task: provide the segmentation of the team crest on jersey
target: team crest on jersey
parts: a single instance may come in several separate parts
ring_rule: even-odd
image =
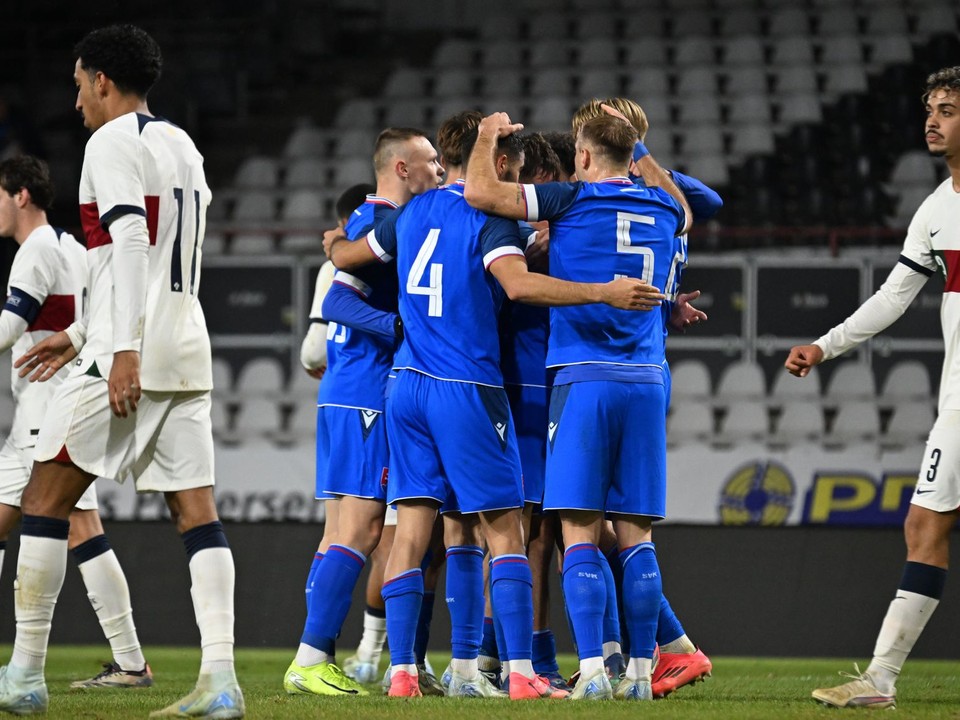
[[[548,442],[552,452],[558,428],[569,393],[572,385],[568,384],[566,385],[554,386],[551,392],[549,407],[548,424]]]
[[[509,407],[505,390],[484,386],[477,386],[478,393],[487,415],[500,442],[501,450],[505,450],[507,445],[507,432],[510,420]]]
[[[365,441],[369,436],[374,426],[382,413],[370,410],[359,410],[362,424],[363,438]]]

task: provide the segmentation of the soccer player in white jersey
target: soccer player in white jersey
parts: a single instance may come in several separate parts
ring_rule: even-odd
[[[27,155],[0,162],[0,235],[14,238],[20,247],[12,265],[5,304],[0,314],[0,353],[12,348],[16,356],[51,334],[64,329],[81,316],[87,276],[85,249],[71,235],[48,225],[46,212],[52,204],[54,191],[45,162]],[[128,586],[122,569],[106,537],[99,517],[95,486],[91,485],[81,498],[71,516],[68,545],[75,556],[90,599],[113,650],[114,659],[94,678],[75,682],[73,687],[144,687],[152,685],[152,674],[144,659],[134,625]],[[0,451],[0,565],[5,551],[8,534],[20,519],[20,498],[29,478],[36,435],[52,393],[66,373],[62,372],[48,383],[32,384],[12,372],[11,383],[16,406],[11,432]]]
[[[203,159],[186,132],[150,113],[145,97],[160,74],[161,56],[156,42],[141,29],[126,25],[93,30],[75,46],[76,106],[92,135],[86,146],[80,189],[81,216],[88,246],[90,308],[86,320],[48,338],[23,365],[29,368],[46,354],[61,353],[56,363],[71,357],[71,344],[80,354],[53,397],[38,436],[33,473],[22,498],[23,524],[16,597],[17,635],[10,663],[0,670],[0,709],[18,713],[43,711],[47,696],[43,673],[51,616],[64,576],[69,512],[97,475],[119,480],[131,474],[139,491],[163,492],[189,557],[191,593],[203,651],[196,689],[155,716],[242,718],[245,704],[233,670],[234,562],[214,504],[213,443],[210,416],[212,378],[210,342],[197,296],[206,210],[211,196],[203,171]]]
[[[960,353],[957,346],[960,335],[960,114],[960,66],[941,69],[927,78],[924,100],[927,116],[925,127],[927,147],[932,155],[945,157],[951,174],[920,206],[910,224],[899,261],[879,290],[848,318],[813,343],[792,348],[784,366],[789,372],[802,378],[818,363],[837,357],[885,329],[904,313],[929,277],[938,271],[946,279],[941,311],[945,352],[939,395],[939,415],[928,437],[924,458],[904,526],[907,554],[902,578],[881,627],[870,664],[864,673],[856,672],[851,682],[813,691],[813,697],[827,706],[885,708],[895,706],[897,678],[908,656],[940,600],[947,574],[950,530],[956,525],[960,503]]]

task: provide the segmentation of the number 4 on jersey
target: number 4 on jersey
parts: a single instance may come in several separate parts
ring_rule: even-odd
[[[424,295],[429,298],[428,317],[441,317],[443,310],[442,287],[442,275],[443,267],[442,263],[430,263],[429,285],[422,286],[421,282],[427,266],[436,248],[440,232],[440,228],[433,228],[429,232],[412,265],[406,281],[406,292],[411,295]]]

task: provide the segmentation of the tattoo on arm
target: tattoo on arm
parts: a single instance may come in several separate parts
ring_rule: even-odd
[[[516,186],[516,203],[519,207],[525,203],[524,193],[522,185],[518,184]]]

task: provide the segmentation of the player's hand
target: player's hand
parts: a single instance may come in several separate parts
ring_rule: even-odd
[[[545,225],[542,229],[537,229],[534,240],[525,250],[525,255],[530,269],[539,272],[547,273],[549,254],[549,227]]]
[[[660,306],[665,296],[655,287],[634,278],[619,278],[604,284],[603,302],[619,309],[648,311]]]
[[[322,365],[315,368],[305,368],[305,372],[311,377],[318,380],[322,379],[325,373],[326,369],[326,365]]]
[[[346,241],[347,239],[343,234],[343,230],[338,227],[325,231],[324,234],[322,243],[324,253],[328,259],[332,259],[332,246],[339,241]]]
[[[810,368],[818,364],[823,361],[823,351],[818,345],[807,345],[795,346],[791,349],[785,364],[786,370],[797,377],[804,377],[809,373]]]
[[[22,378],[29,376],[29,382],[46,381],[58,371],[77,356],[77,352],[74,348],[70,339],[66,332],[61,331],[49,336],[29,349],[19,358],[14,363],[14,367],[19,369],[18,375]]]
[[[491,135],[498,139],[523,130],[523,124],[517,123],[512,123],[507,113],[503,112],[496,112],[482,119],[478,127],[478,133],[484,135]]]
[[[678,294],[677,299],[672,309],[670,321],[670,325],[675,329],[683,332],[691,325],[706,321],[708,319],[707,314],[691,305],[690,301],[694,300],[700,296],[701,292],[698,290],[688,293],[682,293]]]
[[[629,124],[631,123],[626,116],[621,112],[615,108],[607,104],[601,103],[600,108],[606,113],[612,116],[620,119]]]
[[[128,412],[136,412],[141,395],[140,376],[140,353],[136,351],[123,351],[114,353],[113,362],[108,381],[108,388],[110,405],[115,416],[124,418],[128,417]]]

